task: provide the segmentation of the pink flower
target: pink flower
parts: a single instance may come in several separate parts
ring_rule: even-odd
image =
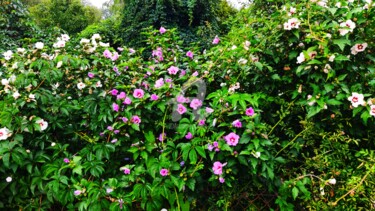
[[[159,30],[160,34],[164,34],[166,31],[167,30],[163,27],[159,27],[161,28]]]
[[[351,48],[351,52],[354,56],[355,55],[359,52],[363,52],[367,47],[368,45],[367,43],[363,43],[361,44],[356,44]]]
[[[128,168],[124,168],[124,174],[128,174],[126,175],[130,174],[130,169]]]
[[[215,110],[209,107],[206,107],[206,111],[209,115],[210,114]]]
[[[113,55],[112,57],[111,55],[111,60],[114,61],[116,61],[119,57],[119,55],[116,51]]]
[[[135,124],[140,124],[141,123],[141,119],[137,116],[136,115],[131,117],[131,122]]]
[[[110,91],[112,93],[110,94],[114,96],[118,94],[118,90],[114,89]]]
[[[115,103],[113,103],[112,106],[113,110],[117,112],[119,111],[119,105]]]
[[[143,98],[144,94],[144,91],[141,89],[135,89],[133,95],[135,98]]]
[[[161,133],[158,138],[159,141],[164,141],[165,137],[166,137],[166,133]]]
[[[217,36],[216,35],[212,42],[212,44],[218,44],[220,41],[219,37]]]
[[[198,76],[198,72],[196,71],[191,75],[195,77]]]
[[[159,78],[155,83],[154,87],[155,85],[155,88],[159,88],[163,86],[164,84],[164,79],[163,78]]]
[[[178,95],[177,98],[177,102],[180,103],[185,103],[186,101],[185,97],[181,95]]]
[[[89,78],[93,78],[95,75],[93,73],[89,72],[88,75]]]
[[[182,115],[183,114],[187,111],[186,106],[185,108],[182,104],[178,104],[177,108],[177,112]]]
[[[190,107],[194,109],[195,110],[196,110],[200,107],[202,106],[202,101],[198,99],[193,99],[190,104]]]
[[[225,179],[221,177],[219,177],[219,181],[220,183],[224,183],[225,181]]]
[[[154,94],[151,95],[151,100],[154,101],[158,100],[159,96],[158,98],[158,95]]]
[[[181,70],[180,75],[180,77],[184,76],[186,73],[186,71],[185,70]]]
[[[194,52],[188,51],[186,54],[186,56],[192,59],[193,59],[194,54],[192,53]]]
[[[159,61],[163,61],[163,55],[162,48],[158,47],[160,48],[157,48],[157,50],[153,50],[152,55],[153,56],[155,57],[156,56],[158,60]]]
[[[200,119],[198,125],[201,126],[205,125],[205,119],[202,119],[201,121]]]
[[[132,102],[130,98],[126,97],[123,103],[123,104],[130,105]]]
[[[168,170],[163,168],[163,169],[160,170],[160,174],[163,176],[167,176],[169,172]]]
[[[224,137],[224,138],[229,146],[235,146],[237,145],[239,140],[239,136],[236,134],[232,132],[231,133]]]
[[[370,114],[371,116],[375,116],[375,105],[371,105],[370,108]]]
[[[80,190],[75,190],[74,193],[75,196],[77,196],[81,194],[83,192]]]
[[[185,138],[189,140],[193,138],[193,136],[189,131],[185,137]]]
[[[108,126],[107,129],[111,131],[113,130],[113,127],[112,126]]]
[[[69,163],[71,161],[67,158],[65,158],[63,160],[65,163]]]
[[[241,128],[242,126],[242,124],[238,119],[232,122],[232,124],[233,126],[237,128]]]
[[[217,161],[215,162],[214,163],[214,164],[212,168],[214,173],[215,174],[217,175],[221,175],[222,173],[223,167],[227,164],[222,164],[221,162]]]
[[[358,107],[360,105],[364,106],[365,105],[364,96],[363,94],[359,94],[355,92],[354,93],[353,91],[352,96],[348,97],[348,100],[351,101],[353,107]]]
[[[121,118],[124,123],[125,123],[129,120],[125,117],[123,117]]]
[[[171,83],[172,81],[172,79],[170,78],[168,78],[166,79],[165,80],[166,83]]]
[[[250,107],[246,109],[246,115],[248,116],[252,116],[256,113],[254,113],[254,109],[251,107]]]
[[[208,150],[211,151],[214,149],[214,146],[210,144],[208,144],[207,147]]]
[[[107,49],[103,52],[103,56],[107,58],[111,58],[112,57],[112,53]]]
[[[178,67],[172,66],[168,68],[168,73],[171,75],[176,75],[179,70]]]
[[[126,97],[126,93],[125,92],[121,92],[121,93],[117,95],[117,99],[119,100],[120,99],[125,99]]]

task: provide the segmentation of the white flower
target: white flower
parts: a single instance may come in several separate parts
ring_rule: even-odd
[[[358,107],[360,105],[364,106],[365,104],[364,98],[363,94],[359,94],[355,92],[354,93],[353,91],[352,96],[348,97],[348,100],[351,101],[353,107]]]
[[[59,61],[56,66],[58,68],[60,68],[62,66],[63,62],[61,61]]]
[[[1,128],[0,131],[0,140],[6,140],[8,138],[9,134],[10,131],[5,127],[3,128]]]
[[[334,178],[330,179],[329,178],[328,183],[334,185],[336,184],[336,179]]]
[[[112,191],[113,193],[113,189],[111,188],[107,188],[106,191],[107,194],[111,193]]]
[[[326,7],[327,7],[327,2],[325,1],[320,1],[317,3],[319,6]]]
[[[328,64],[326,64],[323,71],[325,71],[323,72],[327,74],[330,72],[328,71],[332,69],[330,65]]]
[[[25,53],[26,49],[24,48],[17,48],[17,52],[20,54],[21,54]]]
[[[336,7],[341,8],[341,2],[337,2],[335,5]]]
[[[108,43],[99,42],[99,45],[103,47],[109,47],[111,45]]]
[[[70,39],[69,35],[65,34],[62,34],[61,37],[62,40],[65,41],[69,41]]]
[[[243,65],[247,63],[249,61],[243,58],[240,58],[238,61],[239,64],[243,64]]]
[[[38,124],[39,124],[40,128],[41,131],[45,130],[48,126],[48,122],[47,122],[42,119],[40,119],[35,122]]]
[[[86,87],[86,84],[82,82],[79,82],[77,85],[78,89],[81,90]]]
[[[368,46],[367,43],[364,43],[360,44],[356,44],[351,48],[351,52],[354,56],[355,55],[359,52],[360,52],[364,51],[367,47]]]
[[[97,81],[99,82],[96,82],[96,87],[102,87],[101,81]]]
[[[288,15],[290,16],[296,13],[296,8],[292,7],[291,7],[289,11],[289,14]]]
[[[231,50],[235,50],[237,47],[238,46],[234,45],[231,47]]]
[[[330,56],[329,59],[330,62],[333,62],[335,58],[335,55],[334,54]]]
[[[17,99],[21,96],[18,91],[15,91],[12,96],[13,96],[14,99]]]
[[[88,39],[82,38],[84,39],[81,39],[80,43],[81,45],[85,44],[90,43],[90,40]]]
[[[63,40],[59,40],[58,42],[54,44],[54,47],[58,48],[62,48],[65,47],[66,42]]]
[[[28,97],[30,100],[35,101],[35,95],[30,93]]]
[[[293,18],[289,19],[285,24],[284,22],[284,29],[286,30],[290,30],[295,28],[299,28],[300,22],[297,18]]]
[[[40,42],[36,42],[38,43],[35,43],[35,48],[39,49],[43,49],[44,47],[44,43]]]
[[[261,156],[261,152],[254,152],[256,153],[252,153],[252,154],[255,158],[259,158]]]
[[[165,208],[163,208],[159,211],[169,211]]]
[[[54,142],[52,142],[51,145],[53,147],[57,144]]]
[[[7,86],[9,84],[9,80],[7,79],[2,79],[1,82],[2,85]]]
[[[353,21],[349,20],[346,21],[341,23],[340,22],[340,27],[341,27],[343,28],[339,29],[340,35],[344,36],[345,35],[349,32],[353,32],[353,31],[356,26],[356,25]]]
[[[212,126],[215,127],[217,121],[216,117],[213,121]]]
[[[323,197],[325,195],[324,188],[322,187],[320,187],[320,193]]]
[[[10,183],[12,181],[12,177],[7,177],[6,180],[6,182]]]
[[[300,64],[305,61],[305,58],[303,52],[301,52],[299,56],[297,58],[297,64]]]
[[[92,37],[93,40],[99,39],[100,41],[101,37],[99,34],[94,34]]]
[[[12,69],[17,69],[18,67],[18,62],[16,62],[12,65]]]
[[[3,55],[5,59],[6,60],[10,60],[12,58],[13,52],[9,50],[5,52],[4,51]]]

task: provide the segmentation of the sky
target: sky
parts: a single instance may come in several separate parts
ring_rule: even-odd
[[[249,1],[247,0],[229,0],[227,1],[235,7],[235,8],[239,9],[241,6],[240,2],[241,3],[245,2],[245,3]],[[88,0],[88,2],[89,2],[93,5],[99,8],[101,8],[103,3],[109,0]]]

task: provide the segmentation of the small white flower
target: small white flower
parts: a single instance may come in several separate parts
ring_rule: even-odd
[[[78,89],[81,90],[86,87],[86,84],[82,82],[79,82],[77,85]]]
[[[367,43],[363,43],[361,44],[356,44],[351,48],[351,52],[354,56],[355,55],[359,52],[363,52],[367,47],[368,45]]]
[[[62,34],[61,37],[62,40],[65,41],[69,41],[70,39],[69,35],[65,34]]]
[[[58,42],[54,44],[54,47],[58,48],[62,48],[65,47],[66,42],[63,40],[59,40]]]
[[[18,91],[15,91],[12,96],[13,96],[14,99],[17,99],[21,96]]]
[[[237,47],[238,46],[234,45],[231,47],[231,50],[235,50]]]
[[[213,121],[212,126],[215,127],[217,121],[216,117]]]
[[[62,66],[63,62],[61,61],[59,61],[56,66],[58,68],[60,68]]]
[[[0,140],[6,140],[8,138],[9,134],[10,131],[5,127],[3,128],[1,128],[0,131]]]
[[[52,142],[51,145],[53,147],[57,144],[54,142]]]
[[[12,177],[7,177],[6,180],[6,182],[10,183],[12,181]]]
[[[99,34],[94,34],[92,37],[93,40],[99,39],[100,41],[101,37]]]
[[[28,152],[26,153],[28,153],[32,152],[28,149],[24,151]]]
[[[90,43],[90,40],[88,39],[82,38],[84,39],[81,39],[80,43],[81,45],[85,44]]]
[[[303,52],[301,52],[299,56],[297,58],[297,64],[300,64],[305,61],[305,58]]]
[[[353,91],[352,96],[348,97],[348,100],[351,101],[353,107],[358,107],[360,105],[364,106],[365,105],[364,96],[363,94],[359,94],[355,92],[354,93]]]
[[[20,54],[21,54],[25,53],[26,49],[24,48],[17,48],[17,52]]]
[[[96,82],[96,87],[102,87],[101,81],[97,81],[99,82]]]
[[[99,45],[102,47],[108,47],[111,45],[108,43],[99,42]]]
[[[256,158],[259,158],[261,155],[261,153],[259,152],[256,152],[254,153],[251,154]]]
[[[159,211],[169,211],[165,208],[163,208]]]
[[[113,189],[111,188],[107,188],[106,191],[107,194],[111,193],[112,191],[113,193]]]
[[[335,58],[335,55],[334,54],[330,56],[329,59],[330,62],[333,62]]]
[[[341,23],[340,22],[340,27],[341,27],[343,28],[339,29],[340,35],[344,36],[345,35],[349,32],[353,32],[353,31],[356,26],[356,25],[353,21],[349,20],[346,21]]]
[[[48,122],[47,122],[42,119],[40,119],[35,122],[38,124],[39,124],[40,128],[41,131],[45,130],[48,126]]]
[[[325,195],[324,188],[322,187],[320,187],[320,193],[323,197]]]
[[[243,58],[240,58],[238,61],[239,65],[240,64],[244,65],[249,61]]]
[[[44,47],[44,43],[40,42],[36,42],[38,43],[35,43],[35,48],[39,49],[43,49]]]
[[[13,52],[9,50],[5,52],[4,51],[3,55],[5,59],[6,60],[10,60],[12,58]]]
[[[328,183],[334,185],[336,184],[336,179],[334,178],[330,179],[329,178]]]

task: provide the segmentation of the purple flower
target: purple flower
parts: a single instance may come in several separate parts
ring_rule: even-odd
[[[214,173],[215,174],[217,175],[221,175],[222,173],[223,167],[227,164],[222,164],[221,162],[217,161],[215,162],[214,163],[214,164],[212,168]]]
[[[213,145],[216,149],[218,146],[218,142],[216,140],[214,143],[213,141]]]
[[[115,143],[119,140],[115,139],[114,139],[110,142],[113,143]]]
[[[189,140],[193,138],[193,134],[192,136],[191,132],[188,132],[186,136],[184,137]]]
[[[114,89],[110,91],[112,93],[110,94],[114,96],[118,94],[118,90]]]
[[[138,116],[134,115],[136,116],[132,116],[131,121],[132,123],[136,124],[140,124],[141,122],[141,120]]]
[[[183,161],[181,161],[180,164],[181,167],[184,166],[185,162]]]
[[[159,88],[163,86],[164,84],[164,79],[163,78],[159,78],[155,83],[154,87],[155,85],[155,88]]]
[[[120,47],[119,47],[116,49],[120,51],[120,52],[124,50],[124,48]]]
[[[112,57],[112,53],[107,49],[103,52],[103,56],[107,58],[111,58]]]
[[[119,105],[115,103],[113,103],[112,106],[114,111],[118,112],[119,110]]]
[[[77,196],[81,194],[83,192],[80,190],[75,190],[74,193],[75,196]]]
[[[130,169],[128,168],[124,168],[124,174],[128,174],[126,175],[130,174]]]
[[[167,83],[171,83],[172,81],[172,79],[170,78],[168,78],[164,81]]]
[[[71,161],[67,158],[65,158],[63,160],[65,163],[69,163]]]
[[[178,67],[172,66],[168,68],[168,73],[171,75],[176,75],[179,70]]]
[[[250,107],[246,109],[246,115],[249,116],[253,116],[255,113],[253,108],[251,107]]]
[[[212,42],[212,44],[216,44],[215,45],[219,43],[220,41],[219,37],[217,36],[216,35]]]
[[[163,55],[162,48],[158,47],[157,50],[153,50],[152,55],[153,56],[155,57],[156,56],[158,60],[159,61],[163,61],[164,59],[163,60]]]
[[[159,96],[158,98],[158,95],[154,94],[151,95],[151,100],[154,101],[158,100]]]
[[[177,102],[180,103],[185,103],[186,101],[185,97],[181,95],[178,95],[177,98]]]
[[[195,77],[198,76],[198,72],[196,71],[191,75]]]
[[[125,123],[129,120],[125,117],[123,117],[121,118],[124,123]]]
[[[169,172],[168,170],[163,168],[163,169],[160,170],[160,172],[161,176],[167,176]]]
[[[237,145],[239,140],[239,136],[236,134],[232,132],[231,133],[225,136],[224,138],[228,145],[231,146],[235,146]]]
[[[126,97],[126,93],[124,92],[119,92],[121,93],[117,95],[117,99],[119,100],[120,99],[125,99]]]
[[[181,70],[180,75],[181,77],[185,75],[186,73],[186,71],[185,70]]]
[[[166,133],[161,133],[158,138],[159,141],[164,141],[165,137],[166,137]]]
[[[141,89],[135,89],[133,93],[133,96],[136,98],[143,98],[144,94],[144,91]]]
[[[119,57],[119,55],[116,51],[113,55],[112,57],[111,55],[111,60],[114,61],[116,61]]]
[[[198,99],[193,99],[190,104],[190,107],[194,109],[195,110],[196,110],[200,107],[202,106],[202,101]]]
[[[192,53],[194,52],[188,51],[186,54],[186,56],[192,59],[193,59],[194,54]]]
[[[207,147],[208,150],[211,151],[214,149],[214,146],[210,144],[208,144]]]
[[[219,177],[219,181],[220,183],[224,183],[225,181],[225,179],[221,177]]]
[[[89,78],[93,78],[95,75],[93,73],[89,72],[88,75]]]
[[[209,107],[205,107],[207,108],[205,109],[208,114],[210,114],[215,110]]]
[[[116,72],[118,72],[118,68],[115,66],[114,65],[113,70]]]
[[[132,102],[130,98],[126,97],[123,103],[123,104],[130,105]]]
[[[233,126],[237,128],[241,128],[242,126],[242,124],[238,119],[232,122],[232,124]]]
[[[120,131],[121,130],[114,130],[114,134],[118,134]]]
[[[205,119],[202,119],[201,121],[200,119],[198,125],[201,126],[205,125]]]
[[[112,126],[108,126],[107,129],[111,131],[113,130],[113,127]]]
[[[135,52],[136,51],[132,48],[130,48],[128,49],[130,54],[134,54]]]
[[[164,34],[166,31],[167,30],[163,27],[159,27],[161,28],[159,30],[160,34]]]
[[[185,108],[182,104],[178,104],[177,107],[177,112],[182,115],[183,114],[187,111],[186,106]]]

